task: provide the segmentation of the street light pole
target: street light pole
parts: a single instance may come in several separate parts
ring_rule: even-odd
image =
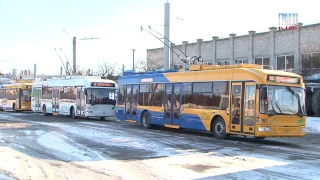
[[[134,57],[134,53],[136,49],[131,49],[133,52],[133,70],[135,70],[135,66]]]

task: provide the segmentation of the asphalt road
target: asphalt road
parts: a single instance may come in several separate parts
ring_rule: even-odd
[[[64,116],[43,116],[33,112],[18,113],[0,112],[0,179],[142,179],[250,179],[320,179],[320,134],[314,133],[308,133],[306,137],[300,138],[272,138],[260,140],[238,136],[232,136],[226,140],[214,139],[210,133],[192,131],[188,130],[160,128],[155,130],[148,130],[137,124],[124,122],[111,118],[104,120],[79,118],[75,120]]]

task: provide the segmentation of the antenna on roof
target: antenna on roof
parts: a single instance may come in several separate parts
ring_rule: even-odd
[[[71,74],[67,68],[66,68],[64,63],[59,53],[56,49],[55,47],[54,49],[55,51],[58,55],[60,59],[65,70],[65,72],[68,76],[69,75]]]
[[[61,53],[62,52],[65,57],[67,62],[68,62],[69,67],[66,67],[70,73],[70,70],[72,73],[72,68],[69,61],[68,60],[68,59],[63,51],[61,47],[60,48]],[[69,68],[70,68],[70,69],[69,70]]]
[[[165,39],[169,41],[170,43],[175,44],[173,43],[168,39],[161,34],[155,30],[153,29],[149,26],[149,29],[152,30],[161,36]],[[176,46],[175,46],[186,58],[188,56],[180,49]]]
[[[180,49],[176,46],[175,47],[185,56],[182,58],[179,57],[181,56],[168,45],[162,40],[149,31],[146,30],[141,26],[140,25],[141,29],[141,33],[144,29],[146,31],[153,36],[163,43],[163,44],[172,50],[172,52],[174,52],[183,63],[188,65],[190,66],[191,64],[195,64],[196,62],[199,63],[203,63],[203,59],[202,56],[196,57],[198,56],[192,56],[194,57],[190,58]],[[175,44],[173,43],[161,34],[155,30],[153,29],[149,26],[149,29],[152,30],[158,34],[163,38],[161,39],[165,39],[168,40],[170,43]]]

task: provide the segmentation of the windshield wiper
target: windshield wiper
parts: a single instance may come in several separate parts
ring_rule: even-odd
[[[274,109],[273,110],[269,110],[268,113],[269,118],[271,116],[277,115],[276,114],[276,113]]]
[[[297,115],[301,117],[303,117],[304,114],[303,113],[299,113],[299,111],[290,110],[289,108],[289,111],[295,115]]]

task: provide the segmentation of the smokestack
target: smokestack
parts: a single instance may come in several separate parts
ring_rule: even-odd
[[[37,75],[36,68],[36,64],[34,64],[34,80],[35,82],[37,76],[36,73]]]
[[[163,58],[164,64],[164,69],[167,70],[169,69],[169,47],[167,46],[170,46],[168,39],[169,41],[169,35],[170,19],[170,5],[167,1],[167,3],[165,3],[165,10],[164,15],[165,13],[164,20],[164,43],[167,45],[164,45],[164,54]]]
[[[73,37],[73,74],[76,74],[76,37]]]

